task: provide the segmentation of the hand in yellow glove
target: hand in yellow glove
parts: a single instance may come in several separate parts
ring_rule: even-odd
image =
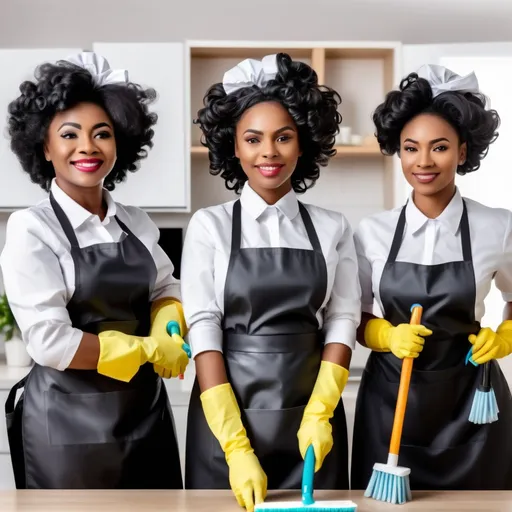
[[[308,446],[313,445],[315,456],[315,473],[320,469],[325,458],[331,450],[333,445],[332,430],[330,420],[338,403],[349,376],[348,370],[341,366],[327,361],[322,361],[313,391],[304,412],[302,421],[297,435],[299,443],[299,450],[304,459]]]
[[[414,358],[418,357],[423,348],[425,341],[423,337],[432,335],[432,331],[422,325],[400,324],[395,327],[385,319],[376,318],[370,320],[366,326],[364,336],[367,347],[375,351],[384,352],[391,352],[398,358]]]
[[[230,384],[226,383],[210,388],[201,394],[202,405],[207,422],[212,432],[219,442],[224,452],[229,469],[229,477],[230,485],[240,506],[245,507],[248,512],[252,512],[255,505],[263,502],[267,493],[267,478],[251,446],[241,419],[240,410]]]
[[[468,339],[473,346],[472,353],[472,359],[477,364],[482,364],[494,359],[500,359],[512,353],[512,320],[506,320],[500,324],[496,332],[489,328],[482,328],[477,335],[470,335]]]
[[[100,344],[100,353],[97,368],[98,373],[102,374],[115,379],[128,382],[133,378],[143,364],[150,362],[160,365],[170,370],[172,377],[184,372],[189,360],[185,351],[168,334],[164,339],[150,336],[146,337],[127,335],[121,332],[111,330],[102,332],[98,336]]]
[[[163,298],[157,300],[152,303],[151,312],[151,325],[150,336],[155,336],[161,338],[168,336],[167,329],[168,322],[173,320],[177,322],[180,328],[181,337],[177,334],[173,335],[174,341],[180,346],[184,343],[183,338],[188,331],[184,316],[182,305],[178,300],[171,298]],[[154,371],[163,378],[169,378],[173,376],[172,369],[158,364],[154,364]]]

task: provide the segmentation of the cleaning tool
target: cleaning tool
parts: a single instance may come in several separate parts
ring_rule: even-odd
[[[387,464],[377,463],[374,466],[372,475],[364,496],[370,497],[377,500],[397,504],[401,504],[411,500],[410,481],[409,482],[410,469],[398,466],[398,458],[409,388],[413,364],[413,358],[403,358],[400,382],[388,457]],[[414,304],[411,308],[411,315],[410,324],[417,325],[421,323],[422,305]]]
[[[498,420],[499,409],[497,403],[495,393],[491,384],[491,375],[490,360],[482,365],[482,380],[475,393],[469,417],[469,421],[476,424],[485,424],[494,422]],[[472,360],[472,353],[473,347],[471,347],[466,357],[466,365],[469,362],[475,366],[479,365]]]
[[[181,337],[180,328],[178,321],[172,320],[167,323],[167,332],[174,340],[178,342],[181,340],[177,337]],[[189,344],[185,343],[182,344],[182,348],[186,353],[189,358],[191,358],[191,350]],[[184,374],[179,374],[179,379],[182,380],[184,379]]]
[[[98,336],[100,347],[100,352],[97,367],[98,373],[120,381],[129,382],[137,373],[142,365],[149,362],[158,367],[164,367],[169,374],[175,376],[184,372],[188,363],[187,353],[175,342],[162,344],[160,339],[153,336],[142,337],[125,334],[119,331],[109,330],[100,332]]]
[[[314,447],[310,444],[307,449],[304,461],[302,484],[302,503],[298,502],[271,502],[259,504],[255,508],[255,512],[263,511],[268,512],[302,512],[306,511],[335,512],[353,512],[357,510],[357,505],[353,502],[348,500],[340,501],[323,501],[315,502],[313,495],[314,491],[315,457]]]

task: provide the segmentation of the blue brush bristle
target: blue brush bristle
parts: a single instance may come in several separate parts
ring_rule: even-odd
[[[365,492],[365,497],[367,497],[394,504],[402,504],[411,500],[411,496],[409,476],[398,476],[382,471],[374,470],[371,477],[368,487]]]
[[[335,512],[357,512],[357,504],[350,500],[328,501],[318,501],[310,505],[305,505],[299,502],[288,502],[264,503],[256,505],[255,512]]]
[[[498,415],[499,409],[497,403],[495,394],[492,388],[488,392],[476,390],[469,417],[469,421],[476,424],[486,424],[494,422],[498,420]]]

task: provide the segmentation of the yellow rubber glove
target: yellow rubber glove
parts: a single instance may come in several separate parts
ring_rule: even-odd
[[[333,445],[332,430],[330,420],[338,403],[349,376],[349,371],[343,367],[327,361],[322,361],[312,394],[305,409],[300,427],[297,435],[299,443],[299,450],[304,459],[308,446],[313,445],[315,456],[315,473],[320,469],[325,458],[331,450]]]
[[[219,442],[224,452],[229,469],[229,478],[230,484],[239,505],[246,508],[249,512],[253,511],[255,505],[263,502],[267,494],[267,478],[252,448],[241,420],[240,410],[230,384],[226,383],[211,388],[201,394],[201,401],[207,422],[212,432]]]
[[[151,325],[150,336],[156,336],[161,338],[168,335],[167,330],[167,326],[168,322],[174,320],[179,324],[181,336],[173,335],[174,341],[181,345],[188,331],[184,316],[182,305],[177,299],[171,298],[163,298],[157,300],[152,303],[151,312]],[[173,375],[171,369],[154,363],[154,371],[163,378],[169,378]]]
[[[375,351],[382,352],[391,352],[398,358],[416,358],[423,349],[425,341],[423,337],[432,335],[432,331],[422,325],[400,324],[395,327],[385,319],[376,318],[370,320],[367,324],[365,330],[364,337],[367,347]]]
[[[150,337],[143,337],[128,335],[118,331],[103,331],[98,336],[100,344],[100,353],[97,368],[98,373],[121,381],[128,382],[133,378],[143,364],[150,362],[163,366],[171,371],[172,377],[184,372],[189,360],[185,351],[168,335],[164,338]]]
[[[489,328],[482,328],[477,335],[470,335],[468,339],[473,346],[472,353],[472,358],[475,363],[482,364],[494,359],[500,359],[512,353],[512,320],[506,320],[500,324],[496,332]]]

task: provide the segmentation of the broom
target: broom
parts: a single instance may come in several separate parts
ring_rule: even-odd
[[[302,482],[302,503],[298,502],[285,502],[265,503],[256,505],[255,512],[303,512],[307,511],[318,512],[356,512],[357,506],[353,501],[329,501],[315,502],[313,497],[314,489],[314,480],[315,458],[314,450],[312,444],[307,449],[304,461],[303,475]]]
[[[406,407],[413,364],[413,358],[403,358],[400,382],[387,464],[375,463],[372,475],[364,496],[381,501],[397,504],[402,504],[412,499],[411,495],[409,478],[410,472],[409,468],[398,466],[398,458]],[[422,306],[415,304],[411,308],[411,315],[410,324],[415,325],[421,324]]]
[[[469,421],[476,424],[485,424],[492,423],[498,420],[498,416],[499,410],[495,394],[491,384],[491,372],[490,361],[483,364],[482,371],[482,380],[475,393],[469,417]],[[473,347],[471,347],[466,357],[466,364],[470,362],[475,366],[479,365],[472,360],[472,353]]]

